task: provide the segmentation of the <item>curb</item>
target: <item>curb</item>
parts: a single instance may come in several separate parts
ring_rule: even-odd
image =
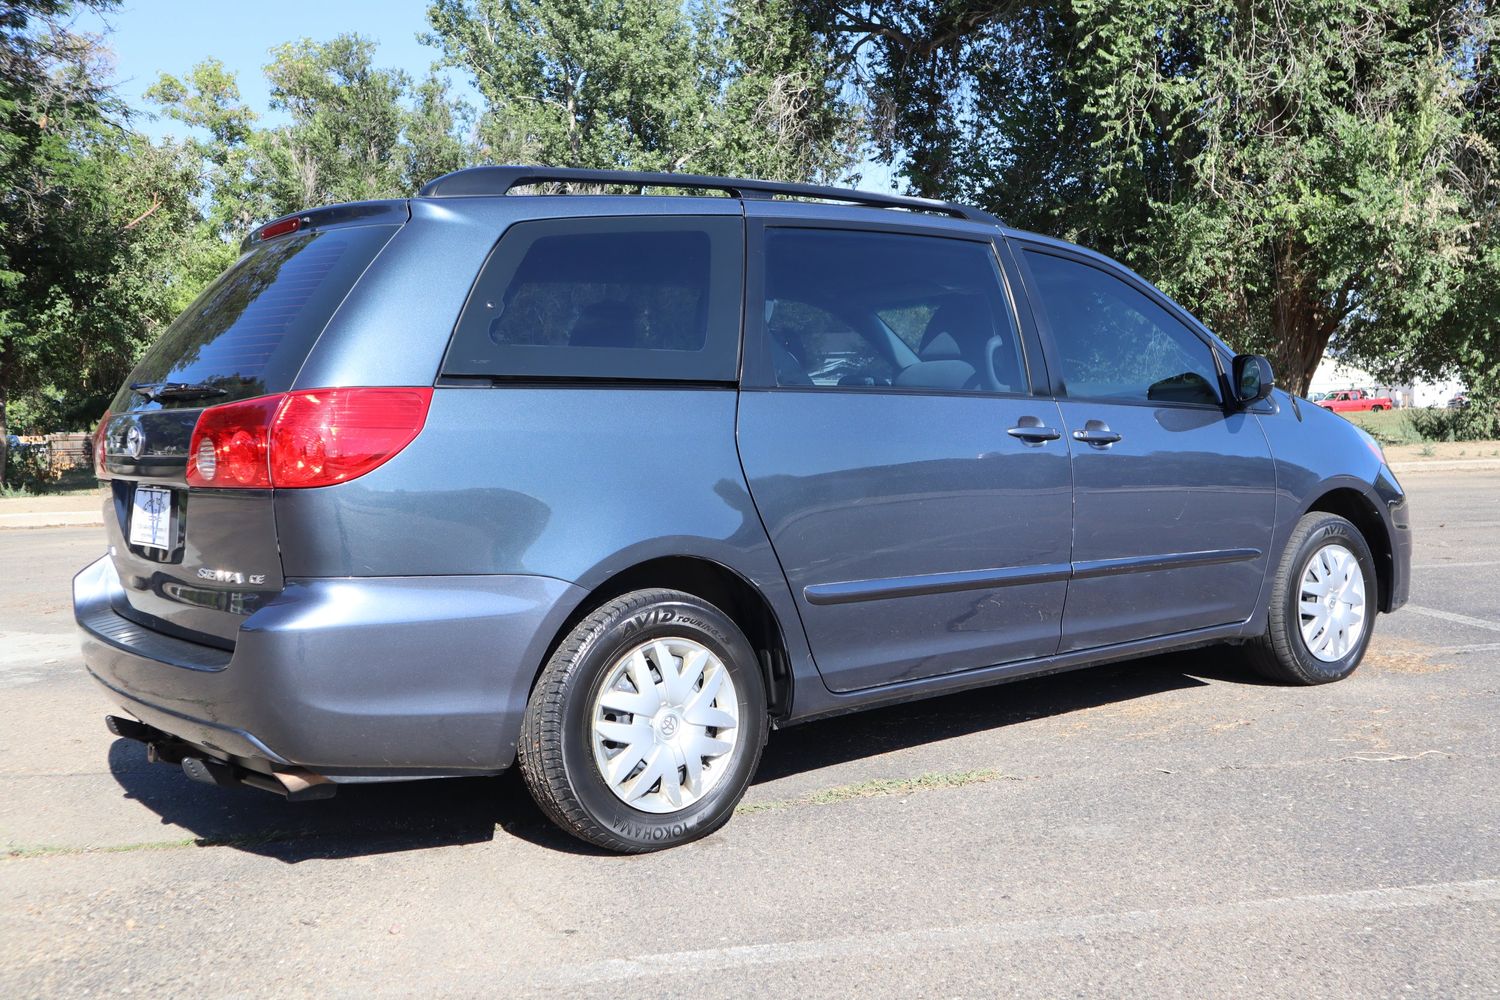
[[[1500,459],[1487,458],[1483,459],[1458,459],[1398,462],[1390,464],[1390,469],[1399,476],[1420,473],[1426,471],[1461,471],[1465,470],[1486,471],[1500,470]]]
[[[84,526],[103,526],[103,511],[58,511],[0,514],[0,530]]]

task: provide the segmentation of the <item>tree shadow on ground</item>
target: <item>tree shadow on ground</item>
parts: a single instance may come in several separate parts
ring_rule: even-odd
[[[515,769],[499,777],[345,785],[334,799],[294,804],[253,789],[213,788],[192,782],[176,767],[146,764],[143,746],[120,739],[110,747],[110,769],[126,795],[159,815],[163,825],[181,828],[200,846],[225,846],[291,863],[310,859],[354,857],[486,842],[500,833],[565,853],[602,854],[556,828],[534,805]],[[1015,682],[808,723],[773,733],[754,781],[759,783],[829,767],[864,757],[1173,691],[1205,686],[1211,681],[1244,684],[1260,683],[1222,647],[1168,655]]]

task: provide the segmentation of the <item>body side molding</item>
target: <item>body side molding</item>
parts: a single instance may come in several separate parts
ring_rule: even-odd
[[[973,571],[819,584],[803,588],[807,603],[821,606],[989,588],[1042,583],[1071,579],[1084,579],[1189,566],[1211,565],[1253,560],[1263,555],[1261,549],[1237,548],[1088,561],[1069,564],[1049,564],[1021,567],[1007,567]]]

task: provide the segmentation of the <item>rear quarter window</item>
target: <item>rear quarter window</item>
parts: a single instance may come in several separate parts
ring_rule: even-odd
[[[113,408],[117,412],[130,407],[131,385],[173,382],[208,385],[223,391],[207,402],[218,403],[288,390],[323,328],[363,272],[399,226],[373,225],[337,228],[278,238],[255,247],[224,272],[172,323],[133,370]],[[204,406],[202,399],[183,405]]]
[[[629,218],[526,221],[510,226],[483,267],[459,321],[444,364],[444,374],[502,377],[732,381],[737,377],[743,240],[739,218]]]

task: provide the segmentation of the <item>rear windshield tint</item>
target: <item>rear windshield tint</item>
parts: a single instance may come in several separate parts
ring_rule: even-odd
[[[398,226],[360,226],[319,231],[276,239],[253,249],[222,274],[173,322],[133,370],[113,409],[117,412],[131,405],[142,406],[145,398],[131,392],[129,385],[179,383],[214,387],[224,392],[173,405],[199,406],[287,390],[316,339],[349,290]]]
[[[508,230],[483,268],[458,325],[444,365],[444,374],[514,377],[732,381],[737,375],[742,244],[739,218],[636,218],[552,220],[518,223]]]

